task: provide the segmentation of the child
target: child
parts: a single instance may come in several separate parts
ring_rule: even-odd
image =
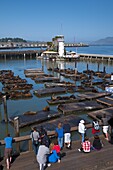
[[[85,153],[89,153],[91,150],[91,144],[88,137],[85,137],[85,139],[83,143],[82,142],[82,147],[79,149],[78,150],[79,152],[83,151]]]

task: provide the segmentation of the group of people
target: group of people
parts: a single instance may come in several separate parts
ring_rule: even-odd
[[[33,149],[35,153],[37,161],[39,164],[40,170],[46,169],[45,168],[46,166],[50,166],[51,164],[56,162],[60,163],[61,159],[61,151],[63,148],[65,143],[66,148],[71,149],[71,127],[69,123],[65,120],[66,121],[62,124],[63,123],[59,122],[58,125],[55,130],[55,139],[51,142],[49,138],[45,129],[41,126],[38,132],[35,126],[32,132],[31,131],[30,138],[32,139]]]
[[[90,143],[88,136],[87,137],[86,132],[87,130],[85,126],[85,122],[84,120],[80,120],[78,127],[78,132],[80,133],[81,137],[81,148],[77,150],[80,152],[82,151],[86,153],[90,152],[92,150],[100,150],[103,146],[102,140],[101,142],[99,135],[100,131],[100,128],[99,123],[95,118],[92,123],[92,133],[94,137],[93,143],[91,145],[91,141]],[[102,127],[102,131],[104,135],[106,140],[110,142],[109,136],[108,133],[109,127],[108,120],[106,115],[105,113],[101,119]]]
[[[64,146],[68,149],[71,149],[71,142],[72,144],[71,135],[71,127],[67,120],[65,120],[63,124],[60,122],[59,121],[58,125],[55,130],[55,140],[50,141],[50,139],[48,135],[47,136],[47,132],[42,125],[38,131],[36,127],[34,127],[30,135],[30,137],[32,140],[33,149],[36,157],[35,156],[35,160],[39,163],[40,170],[44,170],[46,166],[50,166],[51,164],[56,162],[60,163],[62,155],[61,152]],[[92,143],[92,145],[87,135],[86,134],[87,128],[86,130],[85,122],[84,120],[80,120],[78,127],[78,132],[80,133],[81,137],[81,145],[80,149],[77,150],[80,152],[88,153],[92,150],[100,150],[103,146],[103,144],[99,136],[100,130],[99,122],[97,120],[93,120],[92,125],[92,134],[94,135],[94,139]],[[4,137],[5,145],[5,149],[4,154],[6,161],[7,169],[10,169],[11,164],[12,160],[12,144],[14,141],[14,139],[10,136],[9,132],[5,138]],[[108,133],[109,126],[108,124],[108,120],[105,114],[104,115],[101,120],[102,122],[102,130],[105,136],[105,139],[110,142],[109,136]]]

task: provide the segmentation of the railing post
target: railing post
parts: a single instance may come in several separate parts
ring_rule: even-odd
[[[28,147],[29,151],[30,151],[34,150],[32,148],[32,140],[29,140],[28,143]]]
[[[14,126],[15,136],[18,137],[19,137],[19,117],[15,117],[14,120]],[[21,153],[20,152],[20,142],[17,142],[16,144],[16,148],[17,152]]]
[[[3,96],[3,100],[4,110],[4,119],[7,124],[8,120],[7,109],[7,105],[6,96],[7,95]]]

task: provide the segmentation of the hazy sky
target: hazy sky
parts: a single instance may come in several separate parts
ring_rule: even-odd
[[[110,36],[113,37],[113,0],[0,0],[0,38],[9,37],[19,37],[28,40],[47,41],[51,41],[54,36],[59,35],[64,35],[65,41],[70,42],[83,42],[96,40]]]

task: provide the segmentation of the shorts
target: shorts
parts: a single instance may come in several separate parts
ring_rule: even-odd
[[[71,141],[71,134],[69,133],[65,133],[64,136],[64,143],[70,143]]]
[[[110,127],[107,126],[103,126],[103,133],[107,133],[108,132],[108,128]]]
[[[4,155],[6,159],[12,156],[12,148],[5,148]]]

